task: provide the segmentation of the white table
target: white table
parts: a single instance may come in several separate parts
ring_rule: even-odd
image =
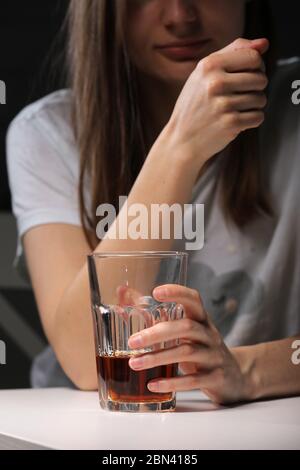
[[[0,391],[0,449],[38,449],[42,448],[59,449],[132,450],[145,449],[149,450],[234,449],[300,449],[300,397],[277,400],[264,401],[226,408],[217,407],[198,392],[177,393],[177,411],[169,413],[141,413],[107,412],[100,409],[97,392],[82,392],[69,389],[9,390]]]

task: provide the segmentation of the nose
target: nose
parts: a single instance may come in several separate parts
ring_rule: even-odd
[[[179,35],[186,35],[186,31],[190,32],[191,25],[195,25],[198,19],[197,10],[195,3],[195,0],[164,0],[163,4],[163,21],[165,26],[169,29],[171,29]]]

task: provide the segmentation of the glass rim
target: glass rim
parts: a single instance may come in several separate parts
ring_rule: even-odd
[[[128,257],[137,258],[174,258],[178,257],[183,258],[188,258],[188,253],[181,251],[156,251],[151,251],[109,251],[105,252],[88,254],[87,257],[91,259],[104,258],[120,258],[124,257],[124,258]]]

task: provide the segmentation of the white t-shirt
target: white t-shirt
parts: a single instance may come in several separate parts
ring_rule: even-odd
[[[261,131],[263,183],[270,189],[276,217],[260,216],[242,231],[233,226],[227,228],[219,205],[216,183],[220,160],[216,159],[195,186],[193,192],[193,203],[205,204],[205,244],[202,250],[190,251],[188,285],[198,289],[207,309],[229,346],[244,345],[286,337],[300,332],[300,108],[292,103],[292,82],[300,78],[300,58],[281,62],[273,79],[266,119]],[[79,155],[71,124],[71,109],[72,93],[66,89],[49,95],[27,107],[15,118],[9,129],[7,140],[7,162],[14,214],[17,220],[18,234],[18,244],[14,266],[28,279],[23,252],[21,238],[27,230],[37,225],[58,222],[80,225],[78,197]],[[52,351],[48,349],[34,364],[32,379],[33,385],[42,386],[71,384],[64,375],[58,364]],[[85,197],[88,205],[90,200],[89,186],[86,182]],[[184,248],[184,240],[176,244],[176,248]]]
[[[12,197],[13,212],[16,218],[18,231],[18,237],[17,250],[14,265],[25,278],[29,280],[24,258],[21,238],[27,230],[37,225],[56,222],[68,223],[81,226],[78,205],[79,156],[71,124],[71,92],[67,90],[60,90],[28,106],[20,112],[10,125],[7,136],[7,162],[9,181]]]

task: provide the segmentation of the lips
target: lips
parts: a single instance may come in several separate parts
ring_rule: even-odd
[[[182,42],[172,43],[165,45],[156,47],[159,53],[171,60],[179,61],[192,60],[196,60],[202,58],[203,50],[204,46],[211,40],[206,39],[198,41]]]

